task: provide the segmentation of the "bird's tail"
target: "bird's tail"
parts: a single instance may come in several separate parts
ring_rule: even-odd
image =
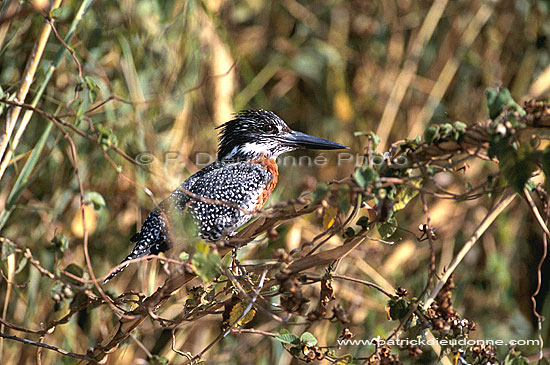
[[[148,216],[142,226],[141,230],[130,239],[131,242],[135,242],[135,246],[131,252],[121,263],[124,266],[121,266],[104,280],[104,283],[106,283],[119,273],[125,269],[129,264],[125,262],[151,254],[158,254],[159,252],[163,252],[169,249],[168,238],[166,232],[166,224],[162,214],[158,209],[154,209]]]
[[[103,283],[106,283],[129,266],[129,263],[125,263],[128,261],[142,257],[150,253],[150,248],[146,242],[142,241],[138,241],[135,246],[131,253],[118,265],[125,264],[117,269],[105,279]],[[134,241],[134,238],[138,235],[136,235],[131,238],[131,241]]]
[[[118,274],[124,270],[129,264],[126,264],[120,267],[106,278],[103,282],[103,284],[105,284]],[[126,258],[125,260],[121,262],[121,264],[128,260]]]

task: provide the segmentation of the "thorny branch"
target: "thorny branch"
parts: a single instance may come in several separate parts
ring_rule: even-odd
[[[95,363],[95,361],[87,355],[79,354],[67,351],[55,346],[34,341],[22,338],[15,336],[5,334],[0,332],[0,337],[17,341],[26,344],[39,347],[39,348],[43,348],[54,351],[66,356]]]
[[[310,194],[295,200],[277,204],[261,211],[245,212],[256,216],[255,220],[233,237],[217,247],[218,254],[223,256],[235,246],[241,247],[272,228],[296,217],[315,212],[321,212],[329,206],[336,205],[338,193],[344,187],[350,196],[351,211],[349,215],[335,217],[337,223],[318,234],[311,240],[288,254],[277,257],[270,265],[244,265],[251,272],[244,274],[243,278],[252,295],[240,284],[241,278],[237,278],[229,270],[225,271],[229,288],[234,288],[248,304],[240,319],[253,307],[278,322],[292,324],[291,318],[304,316],[283,306],[265,309],[262,304],[266,297],[274,295],[266,291],[275,286],[281,286],[282,281],[275,278],[276,272],[284,273],[285,280],[292,282],[301,274],[309,270],[326,267],[343,259],[367,239],[373,227],[381,221],[379,215],[351,236],[346,237],[341,246],[326,248],[329,239],[355,223],[363,201],[377,197],[374,184],[360,187],[352,177],[329,184],[327,194],[317,200]],[[427,198],[462,200],[476,199],[489,193],[495,194],[505,190],[504,196],[487,215],[437,282],[422,306],[417,300],[390,337],[395,336],[413,313],[427,323],[420,309],[427,310],[461,261],[489,226],[513,200],[515,196],[506,186],[490,187],[479,185],[461,193],[449,191],[435,183],[431,187],[426,184],[418,185],[416,181],[429,178],[428,167],[436,174],[461,168],[467,160],[476,158],[499,163],[486,157],[490,136],[488,124],[484,122],[469,126],[461,142],[453,141],[431,145],[421,144],[414,146],[404,142],[394,144],[390,150],[390,161],[406,153],[412,163],[408,168],[416,168],[424,173],[419,177],[388,177],[381,175],[377,181],[378,187],[406,187],[419,193],[426,221],[424,227],[430,246],[430,262],[429,273],[424,293],[428,290],[435,275],[435,237],[432,233],[430,212]],[[180,289],[196,277],[195,269],[189,261],[182,261],[153,255],[130,261],[130,263],[153,258],[176,264],[174,268],[161,286],[151,296],[138,295],[136,300],[125,297],[136,293],[124,293],[115,300],[107,296],[99,285],[101,278],[95,276],[87,248],[88,244],[84,209],[84,188],[78,172],[77,150],[69,130],[95,143],[100,144],[99,138],[81,130],[57,116],[23,103],[0,99],[3,103],[31,110],[53,122],[68,142],[79,188],[80,204],[84,233],[85,261],[92,280],[84,279],[61,269],[61,274],[86,286],[92,284],[99,293],[99,298],[89,290],[83,290],[89,299],[77,308],[73,308],[62,320],[53,322],[43,330],[26,329],[3,320],[2,324],[14,330],[44,335],[54,330],[56,326],[66,323],[78,311],[92,303],[108,305],[120,318],[111,334],[86,355],[71,354],[83,361],[89,362],[100,361],[126,338],[147,318],[165,327],[166,320],[157,315],[157,311]],[[193,358],[183,351],[173,350],[187,357],[190,362],[199,359],[212,347],[230,333],[252,333],[268,335],[268,332],[251,329],[235,329],[238,319],[214,341]],[[20,251],[41,274],[52,280],[65,280],[46,269],[26,249]],[[391,299],[395,296],[376,284],[355,278],[333,273],[331,277],[372,287]],[[547,128],[550,124],[546,116],[538,117],[529,114],[523,119],[530,122],[526,128]],[[548,232],[547,225],[529,194],[526,190],[524,196],[543,231]],[[533,296],[533,310],[536,316],[534,296],[540,291],[540,272],[542,263],[546,255],[547,238],[544,234],[544,254],[538,265],[538,286]],[[213,204],[231,205],[231,203],[206,199],[183,190],[193,198]],[[123,158],[138,165],[136,161],[114,146],[106,146]],[[195,313],[193,319],[216,312],[210,306],[205,306],[200,313]],[[253,272],[261,272],[257,286],[251,287],[249,276]],[[70,355],[43,343],[36,342],[32,345]],[[121,303],[134,303],[134,310],[125,310],[117,305]],[[105,157],[116,170],[116,162],[105,152]],[[167,321],[175,331],[178,321]],[[94,112],[107,100],[88,110]],[[120,177],[132,181],[120,171],[117,171]],[[548,216],[548,205],[546,201],[544,214]],[[374,206],[373,215],[381,214]]]

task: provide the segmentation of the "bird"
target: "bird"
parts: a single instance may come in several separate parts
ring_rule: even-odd
[[[191,215],[198,228],[198,236],[207,241],[216,241],[230,236],[253,217],[251,213],[261,209],[276,186],[279,174],[276,159],[281,154],[300,149],[315,149],[324,150],[347,149],[347,146],[328,140],[292,130],[287,125],[281,118],[271,111],[261,109],[240,111],[234,114],[232,119],[216,128],[219,129],[217,157],[215,161],[197,172],[187,179],[153,210],[149,214],[136,234],[129,239],[136,245],[115,271],[104,280],[105,284],[129,265],[127,261],[166,251],[171,248],[170,222],[173,217],[177,218],[187,212]]]

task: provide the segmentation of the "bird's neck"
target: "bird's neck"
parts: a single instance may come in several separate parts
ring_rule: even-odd
[[[248,143],[247,144],[235,146],[228,152],[222,154],[223,148],[218,155],[218,161],[223,162],[234,162],[247,161],[249,162],[266,158],[275,160],[278,156],[276,156],[268,149],[264,146],[256,144]]]

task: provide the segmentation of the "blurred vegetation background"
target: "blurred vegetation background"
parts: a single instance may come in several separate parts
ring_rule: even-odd
[[[226,0],[184,1],[55,1],[58,10],[49,11],[53,2],[5,0],[0,4],[0,98],[13,100],[25,79],[27,61],[45,29],[44,14],[53,17],[59,37],[50,33],[25,101],[61,118],[83,132],[101,136],[97,142],[70,132],[76,146],[79,176],[87,198],[95,203],[85,207],[91,263],[98,278],[119,262],[131,250],[130,240],[150,209],[197,169],[197,153],[215,153],[217,139],[215,127],[228,120],[233,112],[248,108],[273,109],[291,128],[349,145],[353,153],[362,153],[365,140],[354,136],[355,131],[373,131],[381,137],[380,152],[400,139],[417,137],[432,123],[458,120],[470,124],[487,118],[484,95],[486,88],[504,84],[519,103],[532,98],[548,99],[550,84],[550,0],[454,1],[366,1]],[[49,120],[34,112],[0,178],[1,236],[30,251],[50,272],[73,263],[85,268],[82,221],[71,146]],[[531,339],[537,337],[530,297],[536,286],[536,266],[543,250],[540,230],[526,205],[518,201],[492,226],[455,272],[454,306],[463,316],[477,323],[474,339]],[[430,252],[429,245],[400,230],[393,246],[370,241],[360,246],[337,271],[390,288],[403,287],[418,296],[426,283]],[[3,279],[0,284],[2,318],[26,328],[40,328],[40,324],[64,316],[67,304],[54,282],[27,263],[16,274],[9,268],[21,264],[21,254],[15,263],[2,256]],[[438,272],[445,267],[491,206],[491,197],[472,201],[430,200],[432,223],[439,236],[435,246]],[[338,301],[351,315],[351,329],[359,339],[388,335],[395,327],[385,312],[386,298],[377,291],[349,282],[334,282]],[[230,335],[206,354],[207,363],[288,364],[293,359],[269,336]],[[279,183],[268,204],[294,198],[315,187],[316,182],[345,178],[353,172],[356,160],[339,164],[335,153],[323,153],[330,162],[322,166],[281,166]],[[115,317],[107,306],[78,313],[44,340],[79,354],[108,334]],[[144,363],[156,354],[177,363],[186,360],[171,350],[171,335],[147,320],[107,363]],[[291,221],[277,229],[278,236],[241,249],[241,260],[271,259],[276,248],[291,250],[312,239],[323,228],[317,215]],[[131,289],[150,295],[161,282],[161,265],[154,260],[131,266],[106,288],[117,293]],[[196,354],[217,335],[221,316],[209,316],[178,329],[174,347]],[[479,183],[478,177],[493,169],[488,161],[467,166],[464,175],[442,175],[437,182],[450,191]],[[0,355],[2,364],[31,363],[36,360],[36,348],[4,339]],[[399,225],[414,232],[424,220],[420,199],[415,199],[400,216]],[[325,344],[334,344],[344,326],[325,322],[306,328]],[[538,301],[539,312],[550,318],[548,263]],[[182,289],[162,314],[165,318],[176,314],[188,294]],[[73,359],[43,350],[43,363],[76,363]],[[264,319],[251,323],[255,329],[276,332],[280,325]],[[111,150],[113,145],[147,166],[145,170]],[[8,125],[8,105],[1,105],[2,134]],[[61,43],[74,24],[75,34],[67,43],[73,55]],[[536,360],[537,346],[521,349]],[[543,324],[543,339],[550,340],[548,321]],[[34,164],[25,176],[25,162],[34,159]],[[331,243],[337,245],[343,240],[334,236]],[[84,113],[105,100],[105,105]]]

